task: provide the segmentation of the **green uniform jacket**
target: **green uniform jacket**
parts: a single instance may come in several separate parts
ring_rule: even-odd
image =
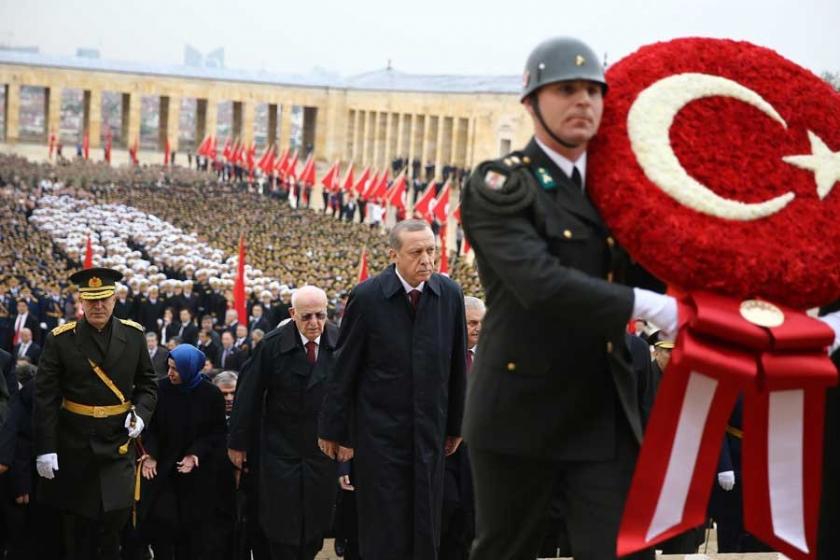
[[[465,233],[475,252],[479,275],[486,292],[487,312],[482,325],[481,339],[470,377],[463,436],[471,447],[505,454],[565,461],[604,461],[614,457],[617,420],[623,415],[634,435],[641,441],[642,430],[637,389],[624,334],[634,304],[632,288],[612,282],[622,255],[594,206],[533,140],[523,152],[480,165],[470,178],[462,195],[461,209]]]
[[[95,519],[103,512],[129,508],[133,505],[135,445],[131,445],[127,454],[119,454],[119,448],[128,441],[125,425],[126,414],[97,418],[71,413],[61,407],[64,398],[80,404],[102,406],[121,404],[118,398],[91,369],[87,356],[96,357],[93,349],[85,347],[85,340],[77,331],[90,327],[83,321],[56,328],[47,337],[35,381],[34,420],[35,454],[57,453],[59,470],[53,480],[41,479],[40,498],[47,503],[62,510]],[[104,360],[100,365],[127,400],[134,404],[136,412],[148,427],[157,399],[155,375],[148,353],[142,327],[135,322],[113,318],[111,337]]]

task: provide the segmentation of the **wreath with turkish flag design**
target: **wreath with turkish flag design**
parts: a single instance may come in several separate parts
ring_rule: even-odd
[[[800,309],[825,304],[840,297],[840,140],[840,96],[822,79],[766,48],[729,40],[687,38],[647,46],[609,68],[607,77],[610,88],[599,133],[589,148],[588,189],[613,233],[637,261],[678,290],[707,290],[739,298],[762,298]]]

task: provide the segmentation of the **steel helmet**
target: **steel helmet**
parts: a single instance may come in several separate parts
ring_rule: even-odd
[[[523,76],[522,100],[541,87],[548,84],[562,81],[583,80],[599,83],[605,93],[607,88],[603,67],[594,51],[587,45],[578,39],[567,37],[557,37],[543,41],[532,51],[527,60]]]

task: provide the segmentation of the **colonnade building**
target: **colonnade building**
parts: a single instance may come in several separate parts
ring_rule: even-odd
[[[91,148],[99,148],[109,139],[115,147],[127,147],[138,141],[144,149],[163,150],[167,142],[174,152],[191,152],[208,133],[217,137],[220,147],[227,137],[251,145],[313,150],[318,160],[352,162],[359,166],[385,167],[398,158],[434,166],[438,177],[444,165],[468,168],[485,159],[498,157],[526,143],[531,133],[530,119],[519,101],[520,79],[516,76],[462,76],[406,74],[390,68],[348,78],[324,74],[294,75],[200,67],[120,63],[94,58],[70,57],[0,50],[0,86],[3,141],[12,144],[26,142],[46,143],[53,133],[67,142],[78,142],[86,134]]]

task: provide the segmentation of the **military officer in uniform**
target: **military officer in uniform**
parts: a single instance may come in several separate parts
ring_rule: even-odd
[[[649,320],[668,332],[676,329],[676,302],[668,296],[613,283],[621,253],[586,193],[586,148],[599,126],[607,86],[602,67],[593,51],[578,39],[555,38],[538,45],[527,60],[522,101],[534,124],[534,138],[524,150],[480,165],[464,187],[461,209],[466,236],[474,248],[488,307],[472,372],[464,426],[473,466],[477,515],[471,559],[505,559],[534,558],[540,544],[540,523],[554,493],[561,498],[574,558],[579,560],[615,558],[617,532],[642,435],[637,389],[623,332],[631,316]],[[653,558],[652,550],[637,557]]]
[[[142,326],[130,320],[113,318],[115,284],[122,276],[119,272],[104,268],[89,268],[73,274],[69,279],[79,287],[84,317],[53,329],[47,337],[35,381],[34,432],[37,471],[41,477],[39,498],[61,513],[66,552],[70,558],[119,559],[119,537],[134,503],[135,481],[135,440],[149,421],[156,402],[155,374],[147,350]]]

